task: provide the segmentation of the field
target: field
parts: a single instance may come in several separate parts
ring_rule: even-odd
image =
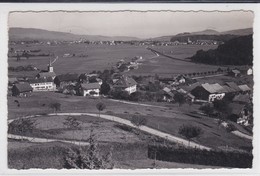
[[[22,116],[36,114],[45,114],[53,111],[48,106],[52,101],[61,102],[61,112],[86,112],[99,113],[95,106],[98,102],[102,101],[106,105],[106,109],[102,113],[113,115],[129,119],[134,115],[144,116],[148,121],[147,126],[181,137],[178,133],[179,127],[184,124],[192,124],[201,127],[204,131],[203,135],[194,141],[214,148],[222,148],[227,146],[232,148],[241,149],[250,149],[252,145],[251,141],[238,137],[228,132],[223,128],[218,126],[217,121],[208,117],[196,115],[192,115],[198,108],[200,106],[195,104],[190,106],[186,104],[180,107],[175,104],[162,104],[161,107],[145,107],[138,105],[131,105],[112,101],[108,99],[92,99],[83,97],[69,96],[57,93],[35,93],[29,98],[20,98],[8,97],[8,105],[9,119],[13,119]],[[20,107],[17,107],[14,100],[18,100],[20,103]],[[78,138],[82,138],[80,134]]]
[[[106,45],[97,45],[75,44],[67,45],[69,44],[60,45],[52,46],[44,45],[32,46],[28,45],[28,47],[21,45],[15,46],[16,49],[41,49],[43,52],[54,53],[55,56],[59,56],[59,59],[53,64],[54,68],[56,74],[61,74],[70,72],[81,73],[87,73],[95,70],[98,71],[98,70],[102,71],[105,69],[109,69],[122,59],[129,60],[136,56],[142,56],[144,59],[152,57],[154,54],[148,50],[144,47],[135,46],[129,45],[118,45],[114,46]],[[26,60],[25,58],[18,62],[17,63],[16,58],[9,58],[9,66],[13,66],[26,65],[31,64],[41,69],[46,69],[49,62],[49,57],[33,57]],[[72,57],[63,57],[64,54],[75,54],[77,55]],[[76,56],[81,54],[86,56],[84,57]]]
[[[48,53],[52,53],[60,58],[53,64],[55,73],[60,74],[71,72],[76,73],[88,73],[95,70],[111,69],[119,60],[123,59],[127,61],[136,56],[142,56],[143,58],[142,64],[137,70],[133,70],[125,74],[136,75],[152,75],[156,74],[163,75],[170,75],[180,73],[188,73],[202,71],[216,70],[219,67],[200,64],[191,63],[173,60],[162,56],[156,57],[156,55],[142,46],[136,46],[124,44],[112,46],[108,45],[76,44],[65,44],[61,45],[56,45],[52,46],[46,45],[16,45],[11,47],[18,49],[34,50],[39,49],[43,52]],[[173,57],[182,58],[195,54],[197,50],[202,49],[207,50],[213,47],[196,45],[195,46],[185,45],[177,45],[179,46],[163,47],[157,47],[159,51],[165,51],[165,55],[174,50],[175,53],[170,53]],[[40,69],[47,69],[47,65],[49,62],[50,57],[32,57],[27,60],[23,57],[21,61],[17,62],[15,57],[10,57],[8,61],[9,65],[14,67],[18,66],[31,64]],[[31,76],[36,74],[32,72],[26,73],[9,72],[9,76],[26,75],[31,74]],[[75,56],[69,57],[63,57],[64,54],[75,54]],[[84,57],[80,57],[80,55],[84,55]],[[53,56],[51,60],[55,60]]]
[[[199,50],[206,50],[204,51],[211,49],[216,49],[218,45],[178,45],[174,46],[157,46],[151,47],[151,48],[161,52],[167,55],[171,56],[175,58],[184,59],[192,56]]]

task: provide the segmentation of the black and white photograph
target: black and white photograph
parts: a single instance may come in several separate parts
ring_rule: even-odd
[[[7,126],[7,160],[9,169],[23,170],[34,169],[77,169],[81,170],[142,169],[231,169],[252,169],[253,163],[254,113],[253,102],[254,84],[253,49],[254,21],[254,12],[249,10],[211,11],[186,11],[162,10],[140,11],[136,10],[108,11],[35,11],[13,11],[8,14],[8,61]]]

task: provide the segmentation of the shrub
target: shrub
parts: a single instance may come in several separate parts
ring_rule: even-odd
[[[131,119],[131,123],[136,126],[138,127],[146,124],[147,123],[147,119],[145,117],[134,115]]]
[[[148,148],[148,158],[154,159],[154,151],[156,151],[156,159],[158,160],[172,162],[188,163],[193,164],[207,165],[214,166],[232,167],[239,168],[252,168],[252,162],[253,158],[252,154],[244,152],[245,153],[239,152],[222,151],[216,150],[202,150],[194,148],[180,148],[164,146],[160,145],[160,146],[149,145]]]

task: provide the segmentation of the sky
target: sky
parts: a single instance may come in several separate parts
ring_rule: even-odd
[[[14,12],[10,13],[8,23],[9,27],[38,28],[52,31],[71,32],[69,33],[88,35],[119,36],[129,36],[141,38],[148,38],[179,34],[177,33],[202,31],[206,29],[211,29],[219,31],[223,31],[253,27],[253,22],[254,16],[253,12],[247,11],[213,12],[189,12],[173,11],[135,12],[126,11],[122,12]]]

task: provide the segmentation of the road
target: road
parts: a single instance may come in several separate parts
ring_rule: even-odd
[[[190,143],[189,141],[172,135],[146,126],[140,126],[138,129],[140,130],[156,136],[160,137],[169,141],[174,142],[187,147],[197,148],[202,149],[211,150],[211,148],[201,145],[191,141]],[[135,128],[137,128],[136,126],[132,124],[129,120],[123,119],[119,117],[113,116],[112,115],[100,114],[100,117],[99,116],[99,114],[87,113],[52,113],[47,115],[52,116],[79,116],[86,115],[99,118],[102,118],[108,120],[116,122]],[[43,141],[48,142],[51,140],[54,140],[59,141],[56,139],[50,139],[38,138],[39,141]],[[70,141],[70,142],[70,143],[74,143],[79,141]],[[8,120],[8,123],[11,123],[9,122],[14,120]],[[36,117],[39,117],[41,115],[36,115]],[[19,136],[21,140],[21,137],[25,137],[23,136]],[[22,117],[25,118],[29,118],[27,117]],[[69,142],[69,141],[65,141],[65,142]]]
[[[34,143],[40,143],[55,142],[61,142],[73,144],[81,146],[86,146],[90,144],[88,142],[78,141],[70,140],[54,139],[44,138],[30,137],[18,135],[10,134],[8,134],[8,138],[11,139],[15,139],[19,140],[24,139],[22,140],[27,140]]]
[[[131,102],[122,100],[111,99],[107,99],[111,101],[123,103],[132,105],[136,105],[148,107],[154,107],[158,108],[169,109],[167,107],[161,106],[152,105],[140,103]]]

